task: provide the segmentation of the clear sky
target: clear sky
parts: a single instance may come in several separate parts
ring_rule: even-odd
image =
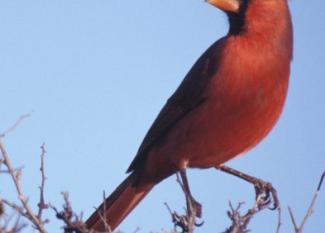
[[[134,1],[107,0],[7,1],[0,1],[0,96],[1,100],[0,115],[0,131],[6,129],[22,114],[32,112],[32,116],[4,140],[15,166],[24,166],[22,182],[31,203],[36,203],[38,198],[40,145],[45,142],[48,153],[46,159],[47,186],[46,197],[53,205],[60,206],[62,202],[60,191],[69,191],[75,210],[88,216],[101,200],[103,190],[109,193],[123,180],[126,170],[146,132],[166,100],[170,96],[194,62],[208,46],[227,32],[227,19],[223,13],[201,0],[172,0],[156,1],[152,0]],[[325,25],[324,21],[325,3],[321,0],[305,1],[291,0],[290,4],[295,34],[294,58],[288,99],[281,119],[270,135],[257,147],[245,156],[232,161],[228,165],[272,182],[277,187],[283,207],[291,205],[299,221],[309,204],[321,174],[325,169],[324,124],[325,114],[324,70],[325,60]],[[247,201],[246,207],[251,205],[254,194],[252,186],[228,175],[212,170],[190,170],[190,182],[194,195],[203,205],[203,217],[206,224],[196,232],[222,232],[229,224],[226,214],[229,199],[233,202]],[[175,177],[171,177],[156,187],[120,226],[124,232],[129,233],[140,227],[142,232],[158,232],[172,227],[169,215],[163,203],[168,202],[172,208],[181,211],[185,203],[179,187],[175,181]],[[276,225],[277,212],[266,211],[256,217],[251,224],[252,232],[274,233]],[[306,227],[306,232],[318,233],[324,230],[325,202],[325,188],[319,198],[314,214]],[[14,198],[15,194],[6,176],[0,175],[0,196]],[[60,232],[60,223],[54,219],[54,214],[50,212],[51,223],[47,226],[50,232]],[[282,232],[294,232],[285,209]]]

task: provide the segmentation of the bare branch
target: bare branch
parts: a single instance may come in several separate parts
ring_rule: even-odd
[[[43,210],[48,208],[48,204],[45,203],[44,192],[46,178],[45,174],[44,165],[44,159],[46,152],[45,147],[45,143],[43,143],[41,147],[41,156],[40,154],[41,162],[40,168],[41,176],[41,185],[39,186],[40,192],[40,199],[38,205],[38,212],[37,216],[41,221],[42,217]]]
[[[293,212],[290,206],[289,205],[288,209],[290,217],[291,220],[295,231],[295,233],[299,232],[299,228],[296,222],[295,218],[293,214]]]
[[[28,199],[26,197],[23,192],[22,186],[20,182],[21,171],[16,171],[13,167],[10,160],[7,152],[0,138],[0,150],[3,160],[3,164],[6,166],[14,184],[18,195],[18,197],[23,207],[26,212],[25,217],[26,217],[34,224],[35,228],[39,230],[42,233],[46,233],[46,231],[42,222],[37,217],[33,212],[31,208],[28,203]],[[14,125],[18,125],[18,124],[21,120],[19,121]],[[11,129],[14,127],[10,128]]]
[[[9,133],[16,129],[23,120],[30,116],[29,112],[28,114],[23,115],[15,122],[13,126],[9,127],[5,132],[0,135],[0,142],[1,164],[3,164],[6,168],[5,172],[6,171],[10,176],[11,177],[15,187],[18,197],[19,200],[22,205],[22,207],[17,206],[19,205],[13,204],[11,206],[9,202],[5,203],[6,204],[17,210],[20,214],[30,220],[34,226],[38,231],[42,233],[46,233],[43,222],[34,214],[32,208],[29,206],[27,197],[24,194],[20,179],[22,173],[21,169],[18,170],[13,168],[11,161],[2,141],[2,138],[6,136]]]
[[[15,211],[16,212],[8,216],[5,212],[5,205],[6,200],[4,200],[0,199],[0,233],[17,233],[27,226],[27,225],[23,223],[22,224],[20,220],[22,215],[18,211],[14,209]],[[13,220],[15,216],[16,218],[17,219]]]
[[[109,225],[107,221],[106,210],[106,195],[104,190],[103,193],[103,208],[102,212],[100,210],[98,213],[101,220],[104,224],[105,232],[112,233],[111,227]],[[103,212],[103,214],[101,213]]]
[[[325,177],[325,172],[324,172],[321,177],[315,193],[313,197],[310,205],[299,227],[298,224],[297,224],[291,208],[290,209],[290,205],[288,208],[290,216],[295,232],[296,233],[302,233],[303,231],[303,229],[308,220],[313,213],[316,202],[320,191]]]
[[[2,199],[0,199],[0,218],[4,215],[5,209],[4,205],[2,201]]]
[[[265,209],[266,209],[267,206],[263,205],[262,209],[261,206],[260,202],[265,202],[265,198],[263,193],[260,193],[257,197],[257,198],[252,208],[247,210],[246,214],[241,214],[240,211],[244,203],[242,202],[238,204],[236,208],[234,208],[232,204],[229,202],[230,209],[227,213],[232,223],[230,227],[226,229],[225,233],[245,233],[249,232],[248,225],[254,216],[258,213]],[[278,211],[278,222],[276,230],[277,233],[279,233],[281,225],[281,210],[280,205],[277,207]]]
[[[25,208],[23,208],[20,206],[14,203],[7,201],[9,200],[2,199],[1,202],[5,205],[11,208],[21,215],[27,218],[28,218],[28,217],[24,209]]]
[[[28,114],[21,115],[15,123],[10,127],[2,133],[0,134],[0,138],[2,138],[6,136],[8,134],[16,129],[22,121],[31,116],[31,113],[26,113]]]
[[[278,209],[278,222],[276,230],[276,233],[280,233],[280,231],[282,224],[282,210],[280,205],[279,204],[277,211]]]
[[[81,217],[78,216],[73,212],[71,204],[69,200],[69,195],[67,192],[63,192],[62,194],[64,201],[63,209],[62,211],[58,211],[54,206],[50,205],[50,206],[55,212],[58,219],[63,221],[64,223],[63,230],[64,228],[64,233],[95,233],[91,230],[87,229],[86,224],[82,221]]]
[[[322,185],[325,178],[325,173],[324,171],[322,175],[318,186],[317,189],[318,193],[321,189]]]

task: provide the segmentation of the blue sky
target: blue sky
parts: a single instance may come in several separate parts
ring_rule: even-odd
[[[48,152],[46,159],[47,184],[46,197],[53,205],[60,206],[62,202],[60,191],[69,191],[75,210],[88,216],[101,199],[103,189],[109,194],[125,176],[125,172],[146,132],[166,100],[170,96],[194,62],[208,46],[227,32],[227,18],[222,12],[200,0],[130,1],[111,0],[21,1],[0,1],[0,96],[1,100],[0,117],[0,131],[6,130],[22,114],[31,112],[32,116],[5,139],[5,145],[16,166],[24,166],[22,182],[32,204],[37,202],[39,179],[39,148],[44,141]],[[300,221],[308,205],[321,174],[325,169],[324,131],[325,127],[324,56],[325,26],[324,20],[325,2],[320,0],[308,1],[291,0],[290,4],[295,34],[294,56],[289,93],[285,109],[280,121],[270,135],[250,153],[228,163],[228,165],[272,182],[277,187],[283,207],[290,205]],[[190,183],[195,197],[202,202],[205,225],[196,232],[221,232],[230,224],[226,216],[229,200],[233,202],[246,201],[248,208],[253,198],[253,187],[229,175],[211,169],[190,171]],[[171,177],[156,187],[125,221],[120,225],[120,229],[127,233],[140,227],[142,232],[158,232],[172,227],[169,214],[163,203],[167,201],[172,208],[181,211],[185,203],[180,189],[175,181],[175,177]],[[276,212],[265,211],[256,217],[250,225],[253,232],[274,233],[276,228]],[[306,227],[306,232],[319,232],[324,229],[325,203],[325,189],[319,197],[315,212]],[[0,195],[12,199],[16,196],[8,177],[2,175],[0,179]],[[60,232],[60,223],[54,219],[54,213],[48,212],[52,222],[48,225],[49,232]],[[294,232],[285,209],[282,232]]]

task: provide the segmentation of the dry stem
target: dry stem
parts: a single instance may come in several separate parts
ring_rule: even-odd
[[[312,214],[313,214],[315,205],[325,177],[325,172],[324,172],[321,177],[315,193],[313,197],[309,207],[299,227],[296,221],[292,210],[290,206],[288,208],[290,216],[295,232],[296,233],[302,233],[305,225]]]
[[[30,114],[25,114],[20,117],[15,123],[1,134],[0,135],[0,151],[2,157],[1,162],[6,168],[4,172],[10,175],[14,184],[21,206],[14,203],[10,203],[10,202],[6,200],[2,200],[3,203],[10,207],[14,209],[20,214],[30,220],[34,226],[39,232],[43,233],[47,233],[44,227],[44,222],[34,213],[32,209],[28,203],[28,199],[24,193],[20,180],[21,174],[21,169],[14,169],[12,165],[11,161],[3,143],[2,140],[7,134],[15,130],[23,120],[30,116]],[[41,213],[43,210],[38,211]],[[44,184],[42,188],[44,189]],[[40,165],[43,166],[44,164]],[[43,207],[38,207],[41,208]]]

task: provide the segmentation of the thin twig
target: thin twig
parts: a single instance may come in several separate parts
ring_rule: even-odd
[[[12,126],[7,129],[2,133],[0,134],[0,138],[2,138],[6,136],[8,134],[16,129],[22,121],[31,116],[31,113],[26,113],[28,114],[21,115],[18,119]]]
[[[319,184],[317,188],[318,193],[321,189],[323,182],[325,178],[325,173],[324,171],[319,182]]]
[[[2,142],[1,137],[0,139],[0,149],[2,156],[4,165],[6,166],[12,179],[15,186],[16,192],[17,190],[18,197],[23,207],[26,212],[26,217],[34,224],[35,228],[39,230],[41,233],[45,233],[47,232],[44,227],[43,224],[37,217],[33,212],[31,208],[28,203],[28,200],[24,194],[23,191],[20,181],[21,172],[17,171],[14,170],[10,160],[7,152]],[[14,125],[16,126],[21,120],[20,121]],[[10,128],[11,129],[15,127]]]
[[[27,217],[23,215],[24,211],[23,209],[14,203],[12,203],[4,199],[0,199],[0,233],[17,233],[27,226],[27,224],[25,223],[21,223],[20,218],[21,220],[21,216],[25,217]],[[5,214],[5,206],[9,207],[15,211],[16,212],[10,215]],[[14,223],[12,223],[15,216],[16,216]]]
[[[111,227],[109,225],[107,221],[106,210],[106,195],[104,190],[103,193],[103,215],[100,210],[99,212],[98,210],[99,216],[101,220],[104,224],[105,232],[112,233]]]
[[[276,233],[280,233],[280,231],[282,224],[282,212],[281,205],[279,205],[277,211],[278,209],[278,222],[276,230]]]
[[[227,213],[232,223],[230,227],[226,229],[224,233],[245,233],[249,232],[248,225],[254,216],[258,213],[265,209],[266,209],[267,205],[263,205],[262,208],[260,202],[265,202],[263,193],[261,193],[257,196],[256,200],[253,205],[252,208],[248,209],[246,213],[241,215],[240,210],[244,204],[243,202],[239,203],[237,207],[235,209],[233,206],[231,202],[229,202],[230,209]],[[279,233],[281,225],[281,210],[280,205],[276,208],[278,208],[278,213],[279,213],[277,226],[276,233]]]
[[[295,218],[293,214],[293,212],[290,206],[288,206],[288,209],[291,221],[293,225],[295,232],[295,233],[299,232],[299,228],[296,222]]]
[[[41,147],[41,156],[40,154],[41,162],[40,168],[41,178],[41,185],[39,186],[40,192],[40,199],[38,205],[38,212],[37,216],[41,221],[42,217],[43,210],[48,208],[48,206],[45,202],[44,194],[45,184],[46,179],[47,179],[45,175],[44,164],[44,159],[46,152],[45,147],[45,143],[43,143]]]
[[[86,225],[81,219],[82,214],[80,217],[75,214],[74,213],[70,202],[68,192],[64,192],[62,193],[64,201],[63,209],[62,211],[58,211],[54,206],[50,205],[49,205],[55,212],[58,219],[63,221],[64,223],[64,233],[94,233],[94,231],[87,229]]]
[[[17,205],[17,204],[10,202],[9,201],[5,199],[1,199],[1,202],[5,205],[11,208],[21,215],[27,218],[28,218],[24,209],[25,208],[21,208],[23,207]]]
[[[132,232],[134,233],[138,233],[140,231],[140,227],[138,227]]]
[[[0,219],[2,220],[2,224],[0,226],[0,233],[17,233],[23,231],[21,230],[27,226],[25,223],[21,223],[20,218],[21,220],[21,216],[22,215],[18,214],[15,220],[12,219],[17,215],[12,214],[7,217]],[[15,222],[11,224],[10,223],[14,221]]]
[[[295,232],[296,233],[302,233],[303,231],[303,229],[307,222],[309,218],[313,213],[316,202],[320,191],[325,177],[325,172],[324,172],[321,177],[315,193],[313,197],[310,205],[299,227],[297,223],[296,224],[295,216],[294,218],[293,212],[290,206],[288,208],[290,216]]]
[[[46,233],[43,223],[33,212],[31,208],[28,203],[28,199],[26,197],[23,192],[22,186],[20,182],[21,170],[14,169],[12,165],[11,161],[2,141],[2,137],[3,138],[9,133],[15,130],[23,120],[30,116],[30,113],[18,117],[20,118],[10,127],[1,134],[0,135],[0,150],[2,157],[1,164],[3,164],[6,168],[13,181],[19,199],[22,205],[20,213],[25,217],[31,221],[36,229],[40,232],[42,233]]]

